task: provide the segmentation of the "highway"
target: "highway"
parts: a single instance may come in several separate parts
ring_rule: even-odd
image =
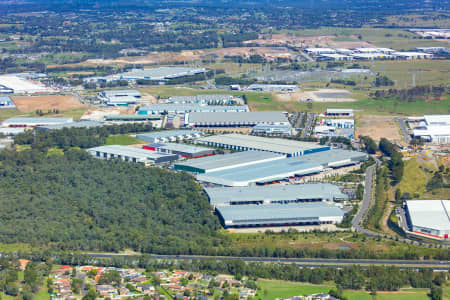
[[[242,260],[246,262],[269,262],[276,263],[280,262],[285,263],[294,263],[302,266],[311,267],[329,266],[332,267],[343,267],[351,265],[385,265],[396,266],[406,268],[432,268],[436,270],[448,270],[450,267],[450,262],[415,260],[381,260],[367,259],[369,260],[361,259],[325,259],[291,258],[255,257],[233,257],[213,256],[179,255],[151,255],[151,258],[165,260],[193,260],[212,259],[220,261],[223,260]],[[119,254],[95,253],[88,253],[85,255],[97,258],[128,257],[133,257],[133,255]]]

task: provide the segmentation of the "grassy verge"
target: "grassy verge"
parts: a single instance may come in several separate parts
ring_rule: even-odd
[[[132,137],[128,135],[124,134],[125,135],[117,135],[109,136],[106,140],[106,145],[130,145],[146,143],[145,141]]]
[[[396,188],[400,189],[401,193],[409,193],[413,198],[415,194],[423,195],[425,191],[425,187],[427,183],[427,177],[424,171],[420,166],[419,162],[414,158],[413,158],[405,162],[404,173],[402,179]]]
[[[274,300],[277,298],[284,298],[302,295],[321,293],[328,293],[329,290],[335,286],[323,285],[317,285],[305,284],[294,282],[281,281],[271,280],[258,280],[258,287],[261,289],[257,291],[256,299]]]

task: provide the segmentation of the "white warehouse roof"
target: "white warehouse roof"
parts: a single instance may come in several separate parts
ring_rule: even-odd
[[[442,233],[450,233],[450,200],[412,200],[406,202],[407,207],[411,222],[414,227],[418,227],[432,229],[438,231]]]

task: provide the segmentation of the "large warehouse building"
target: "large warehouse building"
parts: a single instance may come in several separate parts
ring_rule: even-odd
[[[336,205],[323,202],[315,202],[311,203],[276,204],[264,205],[242,205],[221,206],[217,207],[218,213],[225,228],[255,227],[278,226],[312,225],[333,224],[341,222],[345,213]]]
[[[116,79],[131,80],[136,80],[140,79],[144,80],[161,81],[161,82],[176,78],[196,75],[199,74],[205,73],[208,71],[204,68],[200,68],[178,67],[158,67],[160,68],[142,69],[133,69],[127,72],[115,75]]]
[[[183,162],[178,162],[174,164],[174,170],[180,170],[202,174],[242,167],[250,166],[250,165],[281,160],[285,158],[283,155],[276,154],[268,152],[254,151],[245,151],[243,152],[238,152],[229,154],[217,155],[210,157],[206,157]]]
[[[129,147],[116,145],[111,145],[109,146],[101,146],[88,149],[87,150],[88,153],[97,158],[104,159],[111,159],[115,158],[120,159],[127,161],[142,163],[147,166],[147,165],[170,162],[178,159],[178,155],[154,152],[138,148]]]
[[[192,112],[187,115],[185,121],[185,125],[191,127],[252,127],[258,124],[285,125],[285,126],[289,125],[289,121],[284,113],[279,111],[264,111],[260,112]]]
[[[168,130],[170,131],[150,132],[152,133],[137,134],[136,137],[142,140],[153,143],[159,143],[174,142],[178,140],[187,140],[203,136],[205,134],[201,131],[185,130]]]
[[[347,150],[337,149],[331,149],[331,150],[323,152],[314,153],[300,157],[301,160],[306,161],[313,162],[323,166],[325,168],[336,168],[353,165],[368,160],[369,157],[368,154],[361,152]]]
[[[64,124],[73,123],[73,119],[64,117],[14,117],[6,120],[2,122],[2,127],[34,127],[38,126],[59,125]]]
[[[183,144],[171,143],[154,143],[156,144],[143,145],[143,149],[160,152],[161,153],[166,153],[175,154],[179,155],[184,158],[199,158],[207,156],[210,156],[214,154],[214,149]]]
[[[421,234],[425,236],[429,235],[432,237],[448,239],[450,232],[450,200],[412,200],[410,201],[406,201],[405,208],[406,216],[409,228],[412,232]]]
[[[265,204],[281,204],[325,201],[329,202],[334,201],[340,201],[348,199],[347,195],[342,193],[337,186],[326,183],[312,183],[310,184],[282,185],[257,186],[229,188],[225,187],[205,188],[207,194],[211,205],[216,206],[236,205]]]
[[[105,125],[104,123],[95,121],[89,121],[85,120],[83,121],[79,121],[67,123],[59,124],[48,125],[36,126],[35,128],[39,130],[57,130],[65,128],[87,128],[100,127]]]
[[[315,143],[303,142],[277,138],[270,138],[238,134],[226,134],[222,135],[216,135],[197,139],[196,142],[202,144],[215,147],[221,147],[227,149],[231,149],[239,151],[254,150],[271,152],[285,155],[288,157],[301,156],[307,154],[330,150],[330,146],[323,146]]]
[[[174,96],[164,100],[159,101],[161,102],[176,104],[193,104],[216,105],[232,105],[237,103],[236,99],[232,95],[220,94],[203,94],[205,95],[187,96]]]
[[[136,104],[139,99],[141,99],[141,93],[137,90],[109,90],[105,91],[102,91],[98,93],[98,99],[105,102],[107,105],[112,106],[125,106],[133,104]]]
[[[450,115],[426,115],[422,118],[418,117],[409,118],[410,122],[414,121],[420,123],[416,126],[415,126],[412,132],[412,136],[415,138],[420,138],[429,142],[438,143],[450,143]]]
[[[323,171],[323,167],[320,165],[315,163],[303,161],[297,157],[290,157],[276,160],[232,168],[197,175],[197,180],[201,182],[211,183],[216,185],[236,187],[237,186],[247,186],[251,184],[263,184],[282,180],[286,178],[314,174]]]
[[[43,93],[49,92],[53,91],[42,84],[19,76],[11,75],[0,75],[0,86],[2,86],[5,91],[9,90],[16,94],[24,94]]]
[[[247,105],[233,105],[229,106],[221,105],[211,105],[189,104],[159,104],[153,104],[148,106],[144,106],[139,109],[138,114],[172,114],[170,115],[179,114],[183,114],[195,112],[246,112],[249,110]]]

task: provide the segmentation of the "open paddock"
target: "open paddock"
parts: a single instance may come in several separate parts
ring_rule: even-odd
[[[38,110],[51,110],[55,109],[61,111],[65,111],[77,108],[81,108],[85,106],[80,103],[77,99],[70,95],[49,95],[45,96],[16,96],[12,98],[17,107],[19,111],[24,112],[30,112]]]

